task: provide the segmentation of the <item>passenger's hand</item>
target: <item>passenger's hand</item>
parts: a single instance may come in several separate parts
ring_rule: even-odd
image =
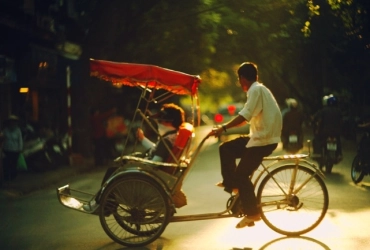
[[[136,136],[139,141],[142,141],[143,140],[145,136],[143,130],[139,128],[138,128],[136,132]]]

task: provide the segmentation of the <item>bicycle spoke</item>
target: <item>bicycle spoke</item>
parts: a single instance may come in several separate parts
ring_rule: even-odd
[[[166,196],[161,188],[157,186],[155,182],[144,177],[135,177],[133,178],[127,177],[118,180],[110,185],[104,192],[101,204],[103,211],[100,215],[100,220],[104,230],[114,241],[126,246],[142,246],[150,243],[159,237],[167,225],[169,221],[170,210]]]
[[[262,181],[258,191],[257,197],[262,205],[261,208],[262,218],[269,227],[278,232],[287,235],[299,235],[308,232],[317,226],[324,217],[328,207],[328,196],[326,187],[320,177],[316,175],[311,169],[305,167],[299,166],[295,172],[296,165],[287,165],[274,170]],[[291,188],[291,180],[294,173],[296,173],[295,184]]]

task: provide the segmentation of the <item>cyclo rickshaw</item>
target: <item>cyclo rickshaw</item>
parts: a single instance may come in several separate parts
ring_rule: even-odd
[[[194,117],[191,123],[184,123],[180,128],[173,147],[168,149],[171,157],[165,162],[155,162],[132,154],[122,155],[113,161],[118,167],[114,174],[102,185],[100,192],[93,194],[71,188],[69,184],[57,189],[57,195],[61,204],[71,209],[99,216],[100,222],[106,234],[114,241],[125,246],[144,246],[159,238],[169,223],[177,222],[236,217],[244,216],[240,204],[238,194],[233,194],[226,202],[226,207],[219,212],[213,213],[182,215],[176,215],[176,210],[185,204],[183,200],[178,201],[177,193],[206,141],[211,135],[207,135],[200,141],[199,145],[194,145]],[[324,180],[324,175],[316,165],[308,160],[309,154],[298,154],[294,155],[282,155],[265,157],[260,167],[251,175],[244,178],[250,178],[254,184],[262,220],[273,230],[281,234],[289,236],[296,236],[307,233],[316,227],[323,219],[327,211],[329,202],[328,193]],[[156,102],[161,103],[172,95],[190,95],[192,99],[192,116],[200,116],[197,92],[201,79],[196,76],[151,65],[112,62],[90,59],[90,65],[91,75],[110,82],[139,88],[142,91],[133,120],[139,118],[146,123],[163,139],[147,117],[146,113],[150,103]],[[98,201],[98,205],[90,212],[84,210],[83,206],[93,200]]]

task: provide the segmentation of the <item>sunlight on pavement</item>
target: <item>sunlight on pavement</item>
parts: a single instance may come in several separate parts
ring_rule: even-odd
[[[308,233],[298,237],[288,237],[277,233],[272,230],[262,221],[256,222],[254,227],[248,227],[241,229],[234,228],[241,218],[232,218],[184,223],[182,222],[172,225],[178,229],[176,234],[165,232],[166,244],[170,242],[176,242],[177,247],[179,242],[182,250],[192,249],[229,250],[238,249],[283,250],[336,250],[353,249],[353,243],[358,244],[360,250],[362,245],[370,245],[370,241],[368,235],[368,228],[364,226],[363,221],[368,221],[369,209],[356,212],[353,220],[347,220],[352,216],[339,216],[344,212],[336,210],[329,210],[323,221],[314,229]],[[198,228],[196,234],[191,227]]]
[[[296,250],[300,249],[305,250],[320,250],[337,249],[335,248],[330,248],[324,243],[314,238],[306,236],[294,237],[287,237],[273,231],[265,225],[263,221],[256,222],[254,227],[248,227],[241,229],[234,228],[240,219],[241,218],[231,218],[227,219],[220,219],[212,221],[203,222],[194,222],[196,223],[204,223],[204,227],[195,234],[190,233],[190,234],[186,236],[187,240],[181,239],[181,250],[194,249],[227,250],[246,249],[287,250],[291,249]],[[172,238],[175,235],[167,235],[166,245],[171,241],[175,241],[178,239]],[[187,232],[191,231],[191,227],[184,226],[182,232],[186,231]]]
[[[368,182],[361,182],[357,184],[352,183],[354,182],[349,182],[349,185],[354,187],[363,191],[367,191],[370,186],[370,183]]]
[[[364,222],[369,220],[370,209],[363,210],[353,213],[354,217],[349,214],[346,216],[342,216],[343,212],[339,210],[330,210],[323,221],[318,227],[308,234],[311,238],[314,238],[323,242],[331,249],[335,250],[348,249],[355,249],[353,244],[358,242],[358,249],[364,249],[362,246],[367,242],[368,247],[370,244],[370,240],[368,236],[368,225],[364,226]]]

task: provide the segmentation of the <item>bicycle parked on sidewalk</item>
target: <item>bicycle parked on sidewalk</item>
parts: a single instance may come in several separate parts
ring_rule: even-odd
[[[136,247],[147,245],[159,238],[169,223],[176,222],[237,217],[243,217],[238,194],[232,195],[226,202],[226,208],[216,213],[195,214],[176,216],[177,207],[175,193],[181,186],[206,141],[211,135],[206,135],[193,151],[194,133],[192,124],[186,124],[184,130],[180,130],[174,147],[169,149],[173,160],[165,162],[156,162],[131,155],[118,157],[114,162],[119,165],[118,170],[104,183],[98,198],[96,195],[73,189],[68,185],[58,188],[57,195],[61,204],[71,209],[86,213],[98,215],[103,229],[110,238],[116,242],[125,246]],[[250,177],[256,190],[262,219],[271,229],[281,234],[289,236],[295,236],[307,233],[319,225],[327,212],[329,201],[328,193],[324,180],[324,175],[316,165],[307,160],[308,155],[298,154],[265,157],[263,163]],[[142,89],[142,94],[139,101],[160,102],[169,97],[162,94],[156,96],[156,89],[166,90],[170,94],[188,94],[195,98],[201,78],[183,73],[148,65],[121,63],[93,60],[91,64],[92,74],[105,80],[117,82]],[[85,211],[82,207],[93,200],[98,200],[98,205],[92,211]],[[138,108],[134,116],[138,115],[145,122],[149,122],[145,115],[146,111]],[[253,222],[247,226],[254,226]]]

